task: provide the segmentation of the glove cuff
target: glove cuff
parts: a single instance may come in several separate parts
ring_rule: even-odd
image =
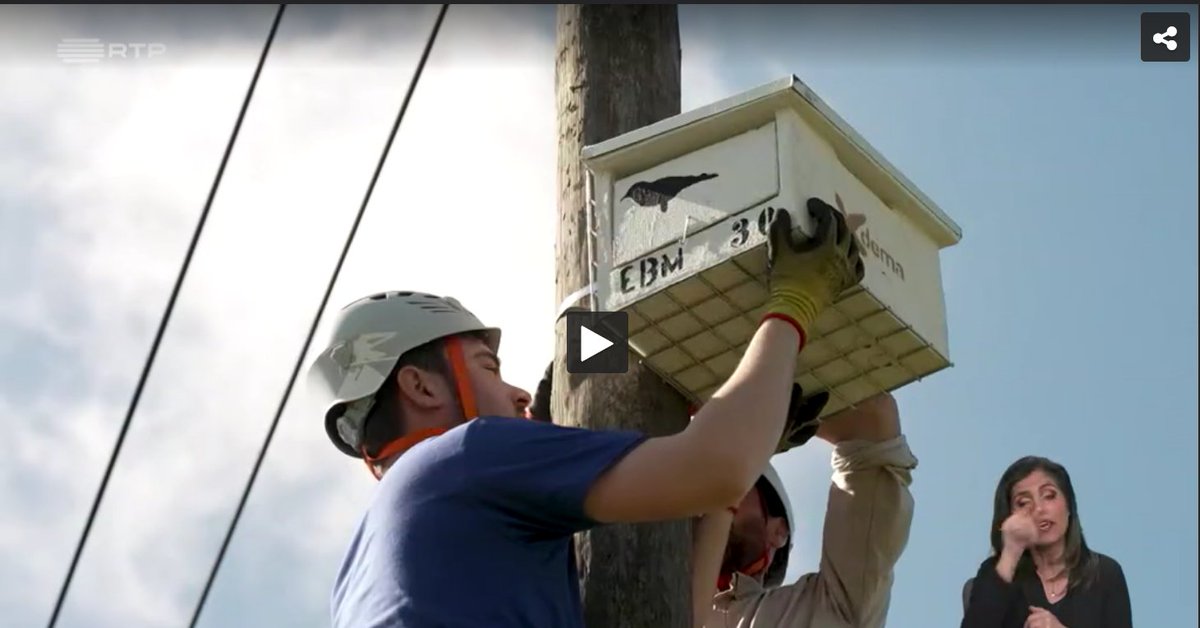
[[[796,319],[789,315],[778,312],[768,312],[762,319],[763,322],[770,319],[776,319],[781,320],[793,326],[798,333],[799,337],[797,352],[803,349],[807,341],[807,333],[802,325]]]
[[[788,320],[800,330],[803,342],[808,338],[808,331],[824,307],[822,301],[806,291],[791,290],[776,288],[772,292],[766,304],[766,309],[768,317],[773,315]]]

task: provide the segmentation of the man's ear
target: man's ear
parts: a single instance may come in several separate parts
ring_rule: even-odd
[[[395,376],[400,399],[402,403],[406,402],[422,409],[434,410],[448,403],[449,389],[444,379],[440,375],[411,366],[404,366],[398,370]]]
[[[781,517],[771,517],[768,521],[767,529],[768,543],[773,547],[777,549],[781,549],[787,546],[789,540],[790,534],[786,520]]]

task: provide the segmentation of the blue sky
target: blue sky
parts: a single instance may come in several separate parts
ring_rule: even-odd
[[[1197,64],[1143,64],[1138,57],[1138,7],[763,7],[736,9],[682,7],[685,110],[795,72],[963,227],[964,239],[942,257],[953,368],[897,392],[905,430],[921,463],[915,475],[916,521],[897,574],[889,627],[957,626],[961,585],[986,555],[991,493],[1009,462],[1030,452],[1058,459],[1073,473],[1088,541],[1125,567],[1137,626],[1196,625]],[[269,7],[176,8],[108,10],[109,22],[68,9],[0,9],[8,36],[0,89],[0,280],[0,421],[17,435],[0,447],[0,502],[22,518],[0,523],[0,625],[36,625],[47,617],[121,416],[271,18]],[[191,609],[400,98],[432,15],[415,9],[329,9],[295,6],[289,12],[162,353],[61,625],[177,626]],[[543,8],[491,14],[459,7],[451,13],[331,306],[373,289],[404,287],[451,293],[506,330],[508,376],[532,388],[551,352],[554,173],[552,14]],[[289,411],[202,622],[205,626],[326,626],[327,595],[336,565],[371,484],[362,469],[335,454],[297,396]],[[830,450],[816,443],[776,461],[801,514],[790,578],[816,566]],[[65,69],[51,55],[59,37],[166,40],[168,55],[155,63]],[[493,276],[522,278],[519,286],[422,264],[445,240],[396,246],[396,233],[455,237],[467,249],[513,251],[488,262]],[[451,207],[438,199],[456,168],[476,178]],[[477,227],[468,235],[455,228],[460,206]]]
[[[1137,32],[1141,7],[1080,7],[1065,8],[858,8],[858,33],[877,42],[863,52],[819,34],[821,23],[842,21],[818,7],[791,8],[797,30],[789,43],[772,36],[741,57],[704,17],[683,12],[684,33],[709,32],[733,57],[727,81],[742,88],[770,78],[762,60],[793,70],[962,225],[965,239],[942,255],[954,368],[898,393],[905,429],[921,462],[913,487],[917,508],[911,540],[898,571],[889,626],[957,626],[961,585],[986,555],[994,484],[1007,464],[1025,454],[1045,455],[1066,465],[1078,490],[1082,520],[1091,546],[1120,560],[1129,582],[1136,626],[1183,626],[1197,623],[1196,577],[1197,82],[1195,64],[1144,64],[1139,59]],[[813,506],[823,497],[822,483],[797,481],[794,499]],[[820,550],[813,534],[797,550],[812,557]],[[972,43],[952,32],[955,24],[971,27]]]

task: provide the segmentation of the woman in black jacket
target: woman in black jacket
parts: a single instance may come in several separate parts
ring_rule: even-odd
[[[999,481],[995,495],[991,543],[993,555],[983,562],[972,583],[961,628],[1132,628],[1129,593],[1121,567],[1114,559],[1089,549],[1083,535],[1074,489],[1067,471],[1060,465],[1044,458],[1030,456],[1018,460],[1009,467]]]

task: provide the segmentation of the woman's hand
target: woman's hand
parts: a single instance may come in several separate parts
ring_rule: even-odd
[[[1023,628],[1067,628],[1060,623],[1054,615],[1047,610],[1034,606],[1030,606],[1030,614],[1026,620]]]
[[[1037,529],[1031,517],[1026,512],[1018,511],[1008,517],[1003,523],[1000,530],[1003,543],[1003,547],[996,564],[996,572],[1001,579],[1008,583],[1012,582],[1018,562],[1025,551],[1036,539]]]
[[[1023,511],[1017,511],[1007,518],[1000,527],[1005,550],[1012,549],[1019,555],[1037,539],[1037,528],[1031,516]]]

